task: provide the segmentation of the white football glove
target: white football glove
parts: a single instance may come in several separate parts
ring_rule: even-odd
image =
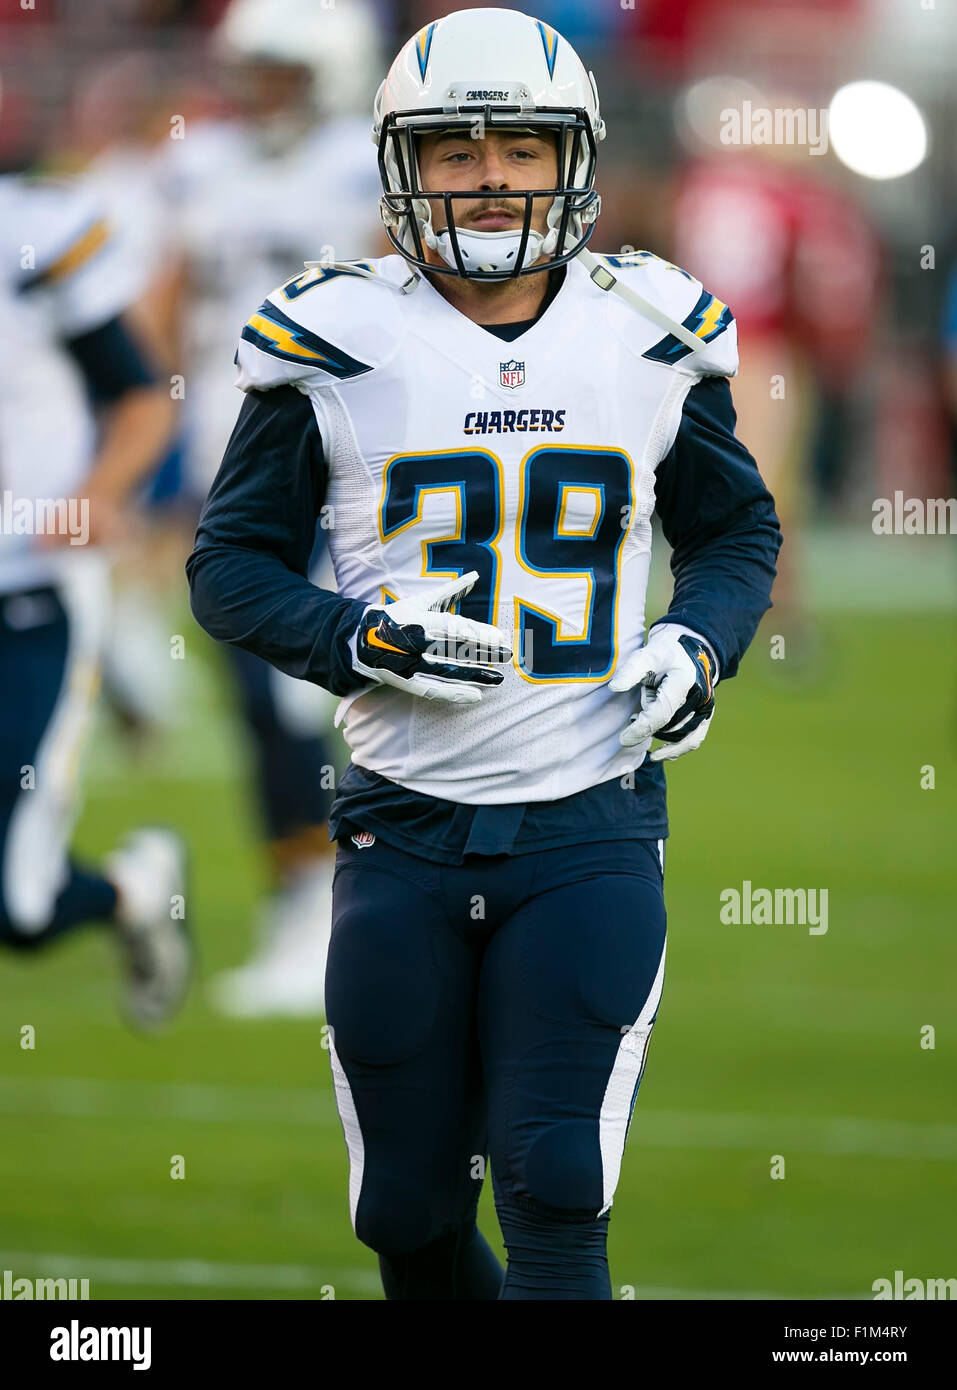
[[[369,605],[350,643],[355,671],[369,679],[426,699],[465,704],[478,703],[484,689],[502,684],[505,666],[513,658],[505,634],[495,627],[448,612],[452,604],[469,593],[479,576],[474,570],[421,595],[402,599],[387,605]]]
[[[654,762],[672,760],[700,747],[706,737],[714,711],[713,690],[718,678],[717,663],[711,648],[695,633],[679,624],[665,623],[652,629],[648,642],[622,664],[608,683],[613,690],[623,692],[639,686],[641,690],[641,712],[634,715],[620,735],[620,743],[629,748],[654,736],[665,741],[667,746],[652,751],[648,758]]]

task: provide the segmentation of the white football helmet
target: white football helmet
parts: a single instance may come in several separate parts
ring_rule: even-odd
[[[375,98],[373,139],[378,145],[382,185],[381,216],[392,244],[411,263],[427,270],[477,280],[495,281],[554,268],[574,258],[591,238],[601,201],[594,187],[598,143],[604,136],[596,83],[569,43],[550,26],[527,15],[504,9],[472,9],[456,12],[425,26],[401,48]],[[509,199],[526,200],[522,230],[481,232],[455,227],[453,199],[475,199],[476,193],[421,189],[415,137],[456,126],[472,130],[521,128],[556,134],[560,153],[558,183],[553,190],[508,190]],[[544,236],[531,229],[534,198],[552,196]],[[443,197],[446,227],[434,229],[428,197]],[[425,259],[424,246],[438,252],[446,264],[440,267]]]
[[[371,93],[380,52],[379,35],[374,13],[365,0],[351,0],[346,4],[324,6],[319,0],[232,0],[213,34],[213,47],[220,58],[228,62],[260,60],[309,68],[313,75],[313,102],[316,110],[327,116],[354,113]]]

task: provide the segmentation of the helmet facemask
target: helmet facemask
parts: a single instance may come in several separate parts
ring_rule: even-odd
[[[588,114],[583,108],[474,105],[448,109],[441,107],[390,112],[382,119],[378,142],[380,176],[385,192],[379,204],[391,244],[411,263],[428,271],[481,281],[499,281],[554,268],[574,258],[591,238],[601,201],[593,186],[597,159],[596,137]],[[485,233],[455,226],[455,202],[493,200],[496,195],[488,190],[445,191],[422,188],[416,142],[423,135],[458,128],[474,131],[521,129],[554,136],[559,153],[557,186],[549,189],[504,189],[500,201],[525,202],[521,228]],[[537,199],[550,200],[544,234],[531,228]],[[435,231],[429,199],[443,202],[445,229]],[[426,258],[426,246],[441,257],[445,264],[436,264]]]

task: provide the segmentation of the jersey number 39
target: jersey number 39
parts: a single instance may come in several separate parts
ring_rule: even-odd
[[[558,614],[517,595],[515,601],[516,662],[522,675],[530,681],[601,681],[614,670],[621,553],[632,508],[632,462],[626,453],[615,449],[545,445],[532,449],[520,464],[520,489],[515,531],[516,558],[521,569],[540,580],[577,579],[586,583],[584,631],[571,632]],[[503,463],[490,451],[468,450],[401,454],[390,459],[386,465],[379,519],[380,540],[385,544],[422,520],[422,500],[428,493],[455,492],[456,521],[452,534],[422,540],[424,575],[448,576],[476,570],[480,577],[462,605],[462,615],[488,623],[497,624],[505,511]],[[592,518],[585,526],[569,524],[565,514],[575,493],[593,494]]]

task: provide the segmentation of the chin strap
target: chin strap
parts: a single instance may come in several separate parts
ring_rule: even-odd
[[[623,299],[641,314],[668,332],[693,351],[704,351],[708,345],[687,328],[640,295],[631,287],[618,280],[607,266],[598,261],[596,257],[586,250],[582,250],[577,257],[589,272],[591,279],[599,289],[613,292]]]

